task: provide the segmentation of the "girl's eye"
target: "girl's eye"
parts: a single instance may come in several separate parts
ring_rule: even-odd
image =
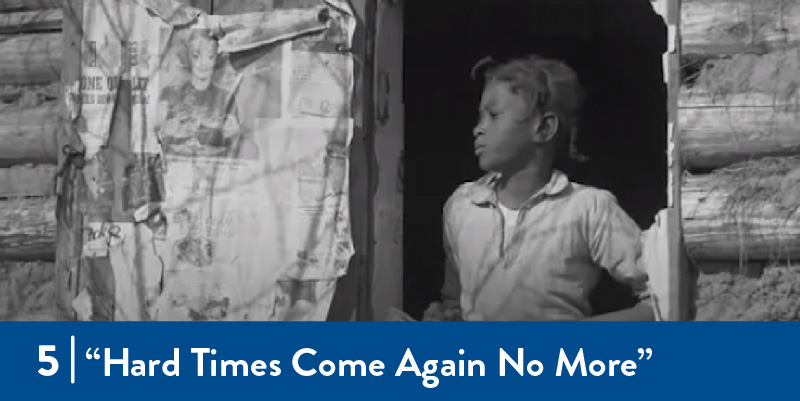
[[[480,124],[485,121],[486,121],[487,117],[489,121],[493,121],[496,120],[500,113],[492,111],[482,111],[479,113],[478,120],[478,124]]]

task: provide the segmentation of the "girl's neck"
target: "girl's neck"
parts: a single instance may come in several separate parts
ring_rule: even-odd
[[[496,190],[498,199],[503,205],[512,209],[518,209],[529,199],[544,188],[549,182],[552,176],[553,170],[552,166],[533,165],[509,174],[503,174]]]

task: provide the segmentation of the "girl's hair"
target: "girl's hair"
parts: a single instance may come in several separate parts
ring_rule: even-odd
[[[585,97],[584,91],[575,71],[564,62],[535,55],[529,55],[500,63],[489,57],[482,59],[472,69],[473,79],[478,79],[481,72],[486,83],[495,82],[503,82],[509,84],[513,93],[522,97],[529,106],[530,114],[528,118],[547,112],[555,113],[559,120],[559,132],[557,136],[557,144],[564,147],[568,145],[570,158],[584,162],[587,159],[576,150],[577,132]]]

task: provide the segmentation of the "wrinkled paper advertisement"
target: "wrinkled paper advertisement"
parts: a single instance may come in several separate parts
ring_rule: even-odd
[[[88,218],[91,234],[84,248],[84,257],[109,259],[114,281],[114,320],[325,320],[333,296],[336,280],[343,275],[354,252],[350,228],[348,154],[353,131],[350,102],[354,82],[352,56],[340,50],[349,48],[356,25],[351,10],[320,1],[316,8],[278,8],[265,13],[222,16],[200,15],[193,24],[175,26],[134,0],[85,0],[84,5],[84,41],[81,89],[83,126],[81,136],[87,147]]]

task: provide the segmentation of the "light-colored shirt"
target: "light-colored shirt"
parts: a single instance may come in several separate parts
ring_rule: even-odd
[[[505,219],[497,199],[495,188],[499,174],[488,174],[479,180],[461,185],[448,200],[444,209],[444,240],[447,259],[443,292],[444,302],[460,304],[465,320],[525,321],[530,320],[576,320],[593,315],[588,297],[597,284],[604,268],[613,278],[630,286],[643,302],[649,298],[647,273],[642,260],[641,231],[634,221],[620,208],[614,196],[606,191],[572,182],[561,172],[555,170],[549,183],[521,206],[515,225],[506,233]]]
[[[519,210],[514,210],[504,206],[502,203],[498,202],[498,207],[501,212],[503,217],[504,227],[503,247],[508,248],[511,243],[511,239],[516,228],[518,217],[519,219]]]

